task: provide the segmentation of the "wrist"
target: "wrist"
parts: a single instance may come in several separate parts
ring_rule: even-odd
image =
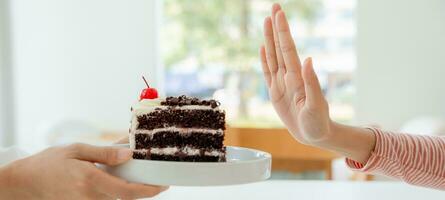
[[[320,148],[331,150],[330,149],[331,146],[336,146],[335,143],[337,142],[336,138],[340,136],[338,135],[341,135],[341,131],[337,130],[340,128],[338,128],[339,124],[336,123],[330,120],[329,119],[328,127],[327,131],[322,138],[316,140],[312,140],[310,143],[310,145]]]
[[[341,124],[334,122],[330,122],[330,128],[329,137],[322,141],[318,142],[315,146],[335,152],[345,156],[361,163],[366,163],[373,150],[374,150],[376,138],[374,133],[370,130],[365,128],[349,126]]]

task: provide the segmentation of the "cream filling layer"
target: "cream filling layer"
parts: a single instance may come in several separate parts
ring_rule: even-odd
[[[221,135],[223,134],[223,130],[221,129],[215,129],[195,128],[180,128],[176,127],[172,126],[174,127],[159,128],[150,130],[137,130],[136,129],[135,134],[144,134],[153,135],[159,132],[177,132],[181,135],[185,135],[193,133],[200,133],[217,135]]]
[[[200,155],[200,149],[187,146],[186,147],[180,148],[175,147],[157,148],[151,148],[150,151],[151,154],[168,155],[173,155],[180,152],[190,156],[195,155]],[[204,151],[204,155],[211,156],[223,156],[225,153],[219,150],[215,150],[217,149],[210,151]],[[147,149],[137,149],[139,150],[133,150],[136,152],[140,152],[145,153],[149,150]]]

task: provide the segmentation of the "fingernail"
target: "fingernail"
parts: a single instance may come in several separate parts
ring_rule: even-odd
[[[132,151],[132,150],[125,148],[120,148],[118,151],[117,155],[117,159],[120,161],[129,159],[131,157],[133,152]]]
[[[278,14],[283,13],[281,14],[285,17],[283,18],[286,18],[286,15],[284,11],[282,10],[278,11],[276,14],[276,18]]]
[[[312,59],[313,58],[309,57],[305,60],[305,63],[306,67],[312,67]]]

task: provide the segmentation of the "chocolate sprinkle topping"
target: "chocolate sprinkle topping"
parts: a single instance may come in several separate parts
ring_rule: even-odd
[[[195,97],[188,97],[184,95],[180,95],[182,96],[175,97],[171,96],[166,98],[165,100],[161,102],[161,105],[171,106],[175,106],[194,105],[201,105],[210,106],[213,108],[215,108],[219,106],[220,104],[220,102],[212,99],[210,100],[201,100]]]

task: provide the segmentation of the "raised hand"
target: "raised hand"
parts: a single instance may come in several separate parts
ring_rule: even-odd
[[[320,142],[329,137],[331,132],[331,121],[329,117],[329,111],[327,102],[323,95],[316,75],[313,68],[311,58],[306,59],[302,65],[294,42],[291,35],[287,19],[279,4],[272,5],[272,15],[266,18],[264,22],[264,30],[265,44],[260,49],[260,55],[264,74],[268,88],[270,97],[274,107],[279,116],[293,136],[299,141],[306,144],[310,144]]]

